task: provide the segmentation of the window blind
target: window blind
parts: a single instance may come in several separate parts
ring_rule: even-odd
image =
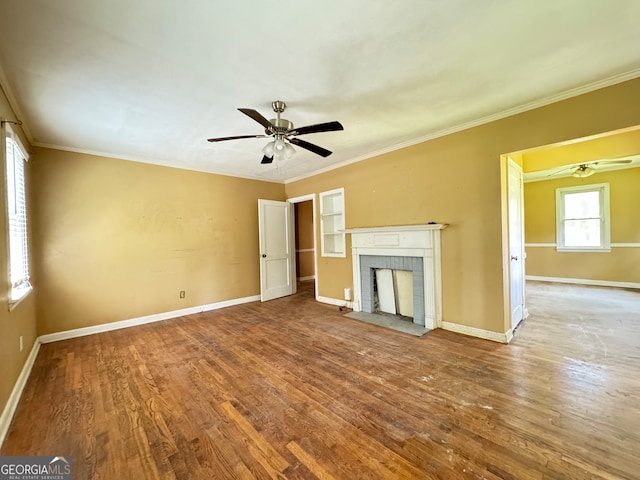
[[[10,295],[10,302],[14,303],[21,299],[30,289],[29,274],[26,201],[25,180],[25,167],[26,155],[19,144],[14,138],[13,132],[7,128],[6,137],[6,164],[8,229],[9,251],[9,281],[11,290]]]

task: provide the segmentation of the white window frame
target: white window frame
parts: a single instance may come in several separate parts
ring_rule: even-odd
[[[32,289],[30,282],[29,264],[28,226],[25,165],[28,160],[28,155],[19,138],[7,123],[3,122],[4,129],[2,147],[2,154],[4,158],[5,184],[7,247],[7,274],[9,290],[8,295],[9,310],[11,310],[26,297]],[[14,182],[14,187],[10,188],[10,182]],[[15,254],[16,249],[23,254]]]
[[[556,249],[560,252],[611,252],[610,225],[610,192],[609,183],[601,183],[599,184],[593,184],[560,188],[556,189]],[[600,209],[600,220],[601,224],[600,235],[600,246],[566,246],[565,241],[564,226],[565,222],[564,213],[564,199],[567,194],[599,191]]]

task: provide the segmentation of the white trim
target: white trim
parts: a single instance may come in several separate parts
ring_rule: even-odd
[[[608,247],[599,248],[593,247],[581,247],[583,248],[575,247],[558,247],[555,249],[559,252],[583,253],[607,253],[611,252],[610,246]]]
[[[324,303],[341,307],[345,307],[351,309],[353,309],[353,302],[348,301],[344,300],[336,299],[330,297],[326,297],[318,295],[316,295],[316,301],[323,303]]]
[[[39,337],[41,343],[47,343],[74,338],[136,326],[170,319],[202,312],[209,311],[256,301],[260,301],[260,295],[245,297],[177,310],[144,316],[131,319],[75,329],[43,335]]]
[[[39,338],[35,340],[35,341],[31,351],[24,364],[20,374],[9,397],[0,417],[0,445],[1,447],[5,439],[25,386],[38,353],[41,343]]]
[[[640,243],[635,243],[629,242],[631,243],[611,243],[610,246],[612,248],[640,248]],[[558,244],[554,243],[525,243],[525,247],[529,247],[534,248],[538,247],[547,248],[556,248]],[[568,251],[563,249],[562,251]]]
[[[285,180],[285,184],[291,183],[334,170],[351,164],[418,144],[495,121],[575,97],[640,77],[640,67],[628,72],[610,77],[582,86],[552,95],[475,120],[430,133],[423,136],[369,153],[316,170],[312,173],[302,175]]]
[[[505,339],[506,341],[501,343],[510,343],[514,337],[513,330],[510,328],[505,334]],[[521,325],[521,321],[518,325],[519,326]]]
[[[315,275],[310,275],[312,276],[298,277],[297,280],[300,281],[304,281],[315,280]]]
[[[420,224],[416,225],[410,225],[390,226],[374,227],[352,228],[343,230],[346,233],[354,234],[365,233],[373,233],[396,232],[404,232],[438,230],[442,230],[448,227],[448,224]]]
[[[312,193],[313,194],[308,194],[296,197],[290,198],[289,198],[285,201],[287,201],[291,203],[300,203],[305,201],[314,200],[315,200],[316,195]]]
[[[346,211],[345,190],[343,186],[335,189],[319,193],[320,213],[320,234],[321,256],[323,257],[346,258],[346,240],[345,233]],[[342,251],[337,250],[329,251],[325,248],[325,236],[334,236],[341,239],[342,247]],[[327,206],[325,200],[328,197],[335,197],[340,200],[341,206],[340,210],[336,211],[334,210],[326,211]],[[326,220],[330,218],[338,219],[338,227],[334,230],[327,231]]]
[[[504,333],[500,333],[463,325],[449,322],[443,321],[440,327],[446,330],[471,336],[501,343],[508,343],[512,337],[511,329]]]
[[[123,155],[101,151],[63,146],[39,142],[31,142],[32,146],[67,152],[77,153],[81,154],[134,162],[184,170],[229,177],[259,181],[271,183],[284,184],[284,180],[280,179],[271,179],[257,175],[237,174],[210,169],[198,168],[186,165],[182,165],[178,166],[173,164],[161,163],[156,160],[145,157],[130,155]]]
[[[560,283],[587,285],[610,287],[629,288],[640,289],[640,283],[630,282],[623,282],[599,280],[584,279],[570,278],[527,275],[525,279],[536,281]]]

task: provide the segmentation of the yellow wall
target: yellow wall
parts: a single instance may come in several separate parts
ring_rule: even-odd
[[[0,413],[3,410],[19,375],[36,339],[36,317],[35,306],[37,289],[30,294],[9,313],[8,306],[8,294],[9,290],[8,277],[7,253],[6,208],[6,183],[4,162],[0,161],[0,213],[3,217],[0,221],[0,272]],[[5,119],[15,120],[16,116],[10,107],[5,96],[0,89],[0,118]],[[31,178],[31,162],[26,164],[26,187],[28,193],[32,191]],[[15,127],[14,131],[20,135],[25,148],[30,148],[19,127]],[[32,216],[31,199],[27,198],[28,216]],[[19,352],[19,336],[23,336],[24,350]],[[4,142],[1,141],[0,148],[4,148]],[[4,154],[0,154],[0,159],[4,159]],[[33,265],[33,254],[30,260]],[[30,231],[30,241],[33,236]]]
[[[37,262],[36,276],[38,283],[38,331],[43,334],[96,325],[259,294],[259,261],[257,207],[258,198],[284,200],[283,184],[249,180],[48,149],[37,149],[33,157],[33,187],[36,194],[34,212],[34,252]],[[186,298],[179,299],[180,290],[186,291]]]
[[[504,313],[503,294],[500,155],[634,126],[640,124],[640,111],[633,100],[640,97],[640,78],[560,102],[474,128],[409,147],[288,184],[286,190],[288,198],[344,187],[347,228],[425,223],[433,221],[451,224],[442,234],[443,317],[445,321],[502,333],[508,330],[509,322]],[[350,242],[346,259],[319,257],[317,276],[320,296],[342,298],[342,288],[352,286]]]
[[[315,264],[314,239],[313,210],[313,202],[310,200],[295,204],[296,214],[296,248],[297,252],[296,259],[296,270],[297,278],[301,278],[310,277],[315,275]]]
[[[640,201],[640,168],[628,169],[597,173],[587,178],[581,179],[570,177],[528,183],[524,185],[525,211],[525,243],[556,243],[556,188],[600,183],[610,183],[611,243],[637,243],[640,247],[640,217],[637,212]],[[573,252],[557,252],[555,247],[527,247],[526,271],[528,275],[554,277],[640,283],[640,248],[614,247],[608,252],[589,253]]]

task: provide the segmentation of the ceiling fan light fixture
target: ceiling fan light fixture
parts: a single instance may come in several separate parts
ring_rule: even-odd
[[[294,148],[287,142],[281,137],[277,137],[274,141],[270,142],[263,148],[262,152],[268,157],[272,158],[277,161],[288,160],[296,152]]]
[[[277,137],[274,141],[274,149],[278,152],[284,152],[285,148],[285,144],[286,145],[283,139],[279,137]]]
[[[274,155],[275,149],[275,141],[270,141],[272,142],[267,143],[263,149],[262,150],[263,154],[271,159]]]
[[[595,169],[587,165],[581,165],[573,172],[572,176],[578,178],[585,178],[590,176],[594,174],[595,173]]]
[[[285,143],[284,156],[285,160],[291,158],[296,151],[289,143]]]

